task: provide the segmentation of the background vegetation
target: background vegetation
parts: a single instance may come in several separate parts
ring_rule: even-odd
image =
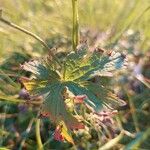
[[[108,133],[106,135],[107,130],[99,134],[94,127],[87,128],[83,130],[76,131],[73,135],[77,149],[98,149],[105,144],[106,148],[111,144],[111,149],[141,149],[146,150],[150,149],[150,96],[149,92],[150,82],[150,31],[149,27],[150,21],[150,0],[87,0],[80,0],[78,5],[79,13],[79,22],[80,38],[81,42],[87,39],[90,49],[94,49],[97,46],[108,49],[111,49],[123,52],[127,55],[129,64],[127,69],[117,74],[111,83],[115,93],[121,98],[125,100],[127,104],[127,108],[119,108],[119,114],[113,118],[113,122],[112,127],[114,132],[114,136],[113,138],[111,130],[108,129]],[[47,54],[48,50],[42,47],[41,44],[34,39],[0,22],[0,108],[0,146],[10,149],[33,149],[37,146],[36,142],[33,117],[35,117],[32,107],[26,106],[25,108],[24,104],[15,105],[13,104],[18,102],[16,98],[22,94],[20,82],[17,80],[22,76],[30,77],[30,74],[20,70],[20,65],[29,60],[40,57]],[[72,44],[71,40],[72,36],[72,7],[71,0],[17,0],[0,0],[0,6],[3,10],[3,17],[36,34],[43,38],[51,48],[55,47],[54,53],[63,52],[68,52],[72,50]],[[44,143],[45,149],[74,149],[75,147],[68,143],[58,142],[53,139],[53,135],[55,127],[51,124],[49,124],[49,120],[45,118],[42,124],[41,130],[42,142]],[[124,130],[125,134],[120,136],[120,130]],[[13,96],[15,99],[10,98],[9,96]],[[111,140],[115,137],[115,140]],[[31,129],[31,124],[33,125]]]

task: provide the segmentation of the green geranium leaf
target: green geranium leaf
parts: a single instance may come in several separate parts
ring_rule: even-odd
[[[63,62],[64,62],[61,68],[55,64],[55,62],[50,59],[50,56],[44,59],[40,60],[31,61],[23,65],[23,69],[32,73],[33,75],[30,80],[22,80],[23,83],[27,90],[28,90],[33,94],[43,96],[44,102],[42,106],[42,110],[49,113],[51,119],[58,124],[60,121],[64,121],[68,128],[79,128],[83,127],[81,123],[79,123],[77,119],[73,116],[67,107],[65,103],[64,94],[66,88],[76,96],[79,95],[86,95],[85,103],[91,107],[96,111],[100,111],[103,105],[110,105],[111,107],[115,107],[121,103],[122,101],[110,91],[102,80],[102,79],[111,78],[116,71],[124,66],[126,62],[125,58],[122,54],[113,52],[111,53],[105,52],[101,53],[97,52],[90,52],[86,49],[80,49],[76,52],[72,52],[65,57],[64,56]],[[98,81],[94,82],[91,79],[96,78],[99,76]]]

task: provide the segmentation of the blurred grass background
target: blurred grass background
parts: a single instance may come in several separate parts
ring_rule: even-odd
[[[128,54],[132,54],[131,62],[138,61],[141,59],[145,61],[145,65],[149,65],[150,35],[150,30],[149,26],[150,22],[150,0],[79,0],[79,25],[81,36],[87,36],[89,43],[93,46],[98,44],[102,47],[118,49],[121,51],[127,50]],[[3,17],[32,32],[40,36],[47,42],[50,47],[57,47],[58,50],[69,51],[73,48],[71,47],[72,27],[72,7],[71,0],[0,0],[0,6],[3,10]],[[22,75],[30,76],[19,70],[19,65],[28,60],[35,57],[41,57],[42,55],[47,53],[47,50],[40,45],[36,40],[0,22],[0,70],[0,94],[4,93],[7,95],[18,95],[20,89],[20,85],[17,81],[17,78]],[[149,126],[150,122],[149,113],[150,100],[149,89],[141,83],[135,86],[124,79],[123,83],[118,83],[118,77],[117,76],[113,85],[123,91],[120,95],[126,98],[131,108],[120,112],[120,119],[124,129],[125,129],[132,133],[136,133],[136,137],[125,137],[117,147],[118,148],[132,149],[132,145],[136,149],[142,143],[141,149],[148,150],[150,147],[148,138],[149,136]],[[13,145],[11,139],[18,139],[19,135],[17,134],[22,133],[20,137],[24,137],[24,131],[33,116],[32,111],[29,110],[25,118],[23,113],[16,119],[1,119],[1,124],[0,134],[6,136],[0,142],[0,144],[9,145]],[[80,149],[86,149],[93,142],[93,149],[95,149],[99,146],[97,134],[91,128],[90,132],[91,140],[87,135],[86,131],[76,136],[76,140]],[[18,107],[14,105],[12,106],[8,103],[0,102],[0,112],[3,113],[16,115]],[[27,142],[29,147],[35,144],[34,137],[34,130],[30,133],[31,138]],[[55,141],[50,143],[51,146],[55,145],[65,148],[70,147],[66,144],[61,146]],[[142,56],[133,56],[135,50],[144,55]],[[146,71],[146,77],[150,79],[150,71]],[[126,70],[127,77],[129,78],[131,70]],[[48,136],[45,128],[42,134]],[[16,124],[19,125],[18,130],[15,129]],[[15,132],[15,136],[8,132]],[[7,125],[7,124],[12,126],[10,130]],[[133,86],[131,91],[129,85]]]
[[[128,28],[133,29],[140,32],[141,36],[139,43],[139,48],[145,51],[149,48],[150,44],[150,32],[149,28],[150,18],[150,13],[149,9],[150,5],[150,0],[121,0],[112,0],[114,1],[106,0],[83,0],[79,2],[79,18],[80,30],[84,28],[89,28],[101,32],[111,31],[111,37],[107,41],[107,45],[116,42],[120,37]],[[0,0],[0,6],[4,11],[4,17],[5,17],[19,25],[35,33],[44,39],[49,43],[50,47],[61,47],[66,46],[70,49],[71,43],[72,14],[72,8],[71,1],[53,0],[31,0],[23,0],[19,1],[15,0]],[[1,23],[0,30],[0,40],[1,38],[0,47],[0,56],[2,57],[13,51],[20,51],[22,48],[30,52],[34,51],[38,53],[43,53],[43,51],[40,44],[35,41],[31,38],[11,28],[7,27]]]

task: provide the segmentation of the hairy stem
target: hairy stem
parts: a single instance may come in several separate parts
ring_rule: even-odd
[[[79,31],[78,17],[78,0],[72,0],[72,4],[73,16],[73,22],[72,37],[72,42],[73,50],[76,51],[76,48],[78,44],[78,39],[79,33],[78,29]]]
[[[38,150],[43,150],[43,146],[40,133],[40,119],[36,119],[36,137],[38,148]]]
[[[1,14],[0,16],[0,21],[11,27],[20,31],[32,37],[41,43],[45,48],[49,50],[49,54],[54,58],[57,63],[61,66],[61,64],[58,59],[53,53],[51,50],[51,49],[44,40],[35,34],[17,25],[3,18]]]

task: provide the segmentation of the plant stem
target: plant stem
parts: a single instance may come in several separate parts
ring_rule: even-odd
[[[0,21],[6,24],[11,27],[16,29],[32,37],[38,41],[48,50],[49,50],[49,54],[54,58],[57,63],[61,66],[61,64],[58,59],[53,53],[51,50],[51,49],[44,40],[35,34],[17,25],[3,18],[1,14],[0,17]]]
[[[25,104],[30,104],[39,106],[40,105],[44,102],[43,101],[39,101],[33,100],[35,101],[30,101],[28,102],[27,100],[19,99],[15,98],[11,96],[8,96],[0,94],[0,101],[6,101],[7,103],[7,101],[11,103],[15,103],[13,104],[18,103],[22,104],[20,103]]]
[[[21,89],[20,88],[17,83],[16,83],[6,74],[0,69],[0,74],[2,74],[3,75],[5,79],[7,79],[9,83],[17,89]]]
[[[29,123],[27,128],[25,132],[25,135],[22,140],[20,145],[19,150],[22,150],[22,148],[24,145],[29,133],[31,132],[29,131],[31,131],[34,120],[34,118],[32,118]]]
[[[122,139],[124,135],[124,131],[121,131],[121,132],[118,136],[113,139],[112,139],[101,147],[100,146],[99,150],[107,150],[111,149]]]
[[[140,131],[138,121],[138,119],[135,112],[136,112],[136,109],[133,101],[129,94],[126,92],[125,88],[123,88],[123,90],[126,94],[128,98],[130,109],[133,120],[133,121],[135,128],[136,132],[138,133]]]
[[[43,145],[41,140],[40,131],[40,119],[36,119],[36,137],[38,148],[38,150],[43,150]]]
[[[129,95],[128,94],[129,102],[130,107],[133,120],[135,127],[136,132],[139,132],[141,130],[139,128],[138,119],[135,112],[136,112],[136,109],[132,100],[132,97],[131,99]]]
[[[73,50],[76,51],[76,48],[78,44],[78,39],[79,33],[78,29],[79,31],[78,17],[78,0],[72,0],[72,4],[73,16],[73,22],[72,37],[72,42]]]

